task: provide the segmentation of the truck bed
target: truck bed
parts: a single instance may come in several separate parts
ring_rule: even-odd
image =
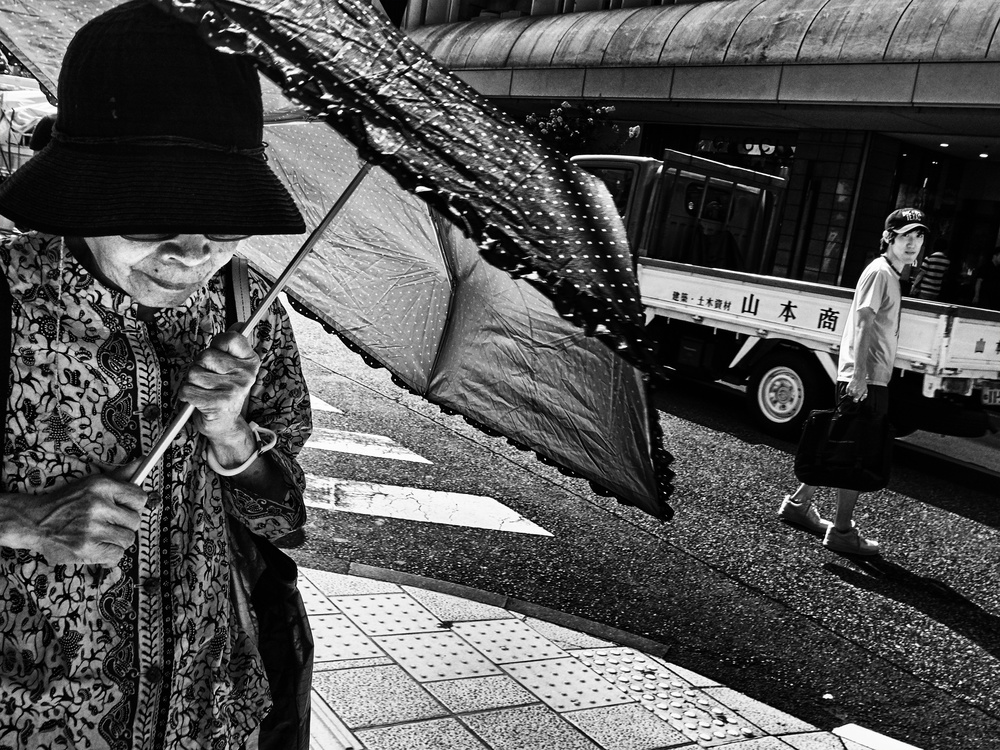
[[[688,321],[761,338],[776,338],[791,341],[817,351],[824,351],[836,356],[853,294],[851,289],[640,257],[638,264],[639,285],[649,321],[655,316]],[[904,298],[896,367],[933,376],[991,380],[1000,379],[1000,312]]]

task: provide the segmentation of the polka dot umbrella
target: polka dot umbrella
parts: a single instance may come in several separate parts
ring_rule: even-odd
[[[588,479],[594,489],[664,519],[670,518],[671,469],[643,372],[655,367],[643,335],[644,318],[624,228],[605,186],[519,127],[420,49],[363,0],[150,0],[164,10],[196,25],[206,42],[222,50],[251,56],[264,76],[269,160],[299,202],[317,242],[289,282],[288,295],[364,355],[367,361],[387,367],[399,384],[570,473]],[[22,0],[8,13],[0,2],[0,39],[50,91],[65,43],[80,24],[115,3],[106,0]],[[257,238],[250,245],[251,262],[274,279],[283,275],[299,239]],[[352,179],[371,167],[368,177]]]
[[[390,368],[402,384],[483,427],[532,449],[570,473],[587,477],[595,488],[664,518],[671,516],[669,455],[662,447],[656,416],[642,382],[629,389],[633,402],[620,402],[621,391],[605,399],[611,383],[577,382],[570,365],[580,350],[576,342],[553,366],[533,355],[525,372],[524,350],[538,351],[538,341],[512,354],[509,342],[533,335],[530,328],[503,329],[518,318],[510,308],[487,311],[490,294],[463,306],[468,297],[454,288],[458,270],[487,275],[479,259],[523,283],[505,296],[523,301],[528,288],[541,293],[562,317],[634,367],[651,368],[653,359],[643,338],[644,318],[624,226],[604,185],[520,128],[398,31],[367,0],[153,0],[164,9],[196,25],[207,42],[219,49],[249,55],[288,100],[347,139],[364,161],[377,166],[449,222],[433,224],[448,290],[438,290],[441,309],[450,311],[440,328],[418,317],[406,325],[383,326],[374,339],[395,326],[398,340],[427,339],[426,368],[409,373],[393,355],[396,346],[375,347],[370,340],[374,326],[348,326],[322,311],[322,293],[306,304],[377,362]],[[385,295],[357,294],[358,284],[337,283],[340,293],[374,315],[373,305],[363,305],[360,295],[393,316],[420,304],[429,285],[394,284],[395,304],[385,305]],[[335,150],[327,144],[307,162],[285,159],[291,190],[309,183],[306,193],[315,188],[316,165],[328,164]],[[616,433],[588,418],[571,418],[585,402],[602,400],[605,407],[625,409],[626,429]],[[543,390],[552,398],[560,388],[539,389],[539,366],[558,371],[565,394],[579,393],[583,384],[592,391],[581,400],[569,394],[544,407],[537,399]],[[606,467],[624,448],[635,457],[626,471],[636,470],[642,485]],[[520,391],[498,387],[516,372],[494,369],[510,361],[526,383]],[[455,350],[480,359],[491,374],[466,366],[467,358],[447,359]],[[541,408],[553,418],[509,418],[510,409],[530,415]],[[467,237],[478,249],[475,259],[456,251]],[[373,218],[377,226],[398,210],[398,194],[392,206]],[[480,344],[475,350],[454,343],[456,336]],[[289,127],[299,138],[324,139]]]

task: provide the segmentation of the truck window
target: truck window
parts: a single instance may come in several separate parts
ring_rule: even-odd
[[[705,197],[705,186],[700,183],[690,182],[685,189],[685,209],[690,216],[716,221],[724,221],[726,212],[731,198],[731,191],[724,190],[714,187],[710,187]]]
[[[765,191],[758,187],[672,168],[663,171],[651,223],[652,231],[649,240],[651,257],[722,269],[758,272],[767,228]]]

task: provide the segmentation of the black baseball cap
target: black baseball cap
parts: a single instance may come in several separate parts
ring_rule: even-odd
[[[902,208],[894,211],[886,218],[885,225],[885,231],[897,234],[904,234],[917,228],[923,228],[925,232],[929,232],[926,216],[921,210],[914,208]]]

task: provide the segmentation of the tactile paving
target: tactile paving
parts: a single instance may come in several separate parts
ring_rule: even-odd
[[[297,586],[302,596],[305,607],[310,616],[314,615],[335,614],[340,612],[330,599],[325,595],[306,577],[300,576],[297,581]]]
[[[382,657],[386,654],[367,636],[343,615],[320,615],[309,617],[314,643],[314,661],[318,663],[342,660]]]
[[[628,692],[647,710],[702,747],[710,747],[762,737],[763,733],[736,714],[652,658],[628,648],[576,650],[572,655],[605,680]]]
[[[488,660],[452,631],[375,637],[376,642],[404,669],[418,681],[423,682],[501,674],[503,673]]]
[[[486,621],[456,623],[452,629],[495,663],[502,664],[543,659],[566,657],[567,653],[520,620],[510,619]]]
[[[547,705],[559,712],[634,702],[638,699],[629,695],[627,690],[618,687],[582,664],[580,660],[570,655],[562,658],[507,664],[502,666],[504,670]]]
[[[364,632],[369,635],[384,635],[425,632],[443,629],[441,621],[407,594],[384,594],[335,597],[333,602],[345,614]]]

